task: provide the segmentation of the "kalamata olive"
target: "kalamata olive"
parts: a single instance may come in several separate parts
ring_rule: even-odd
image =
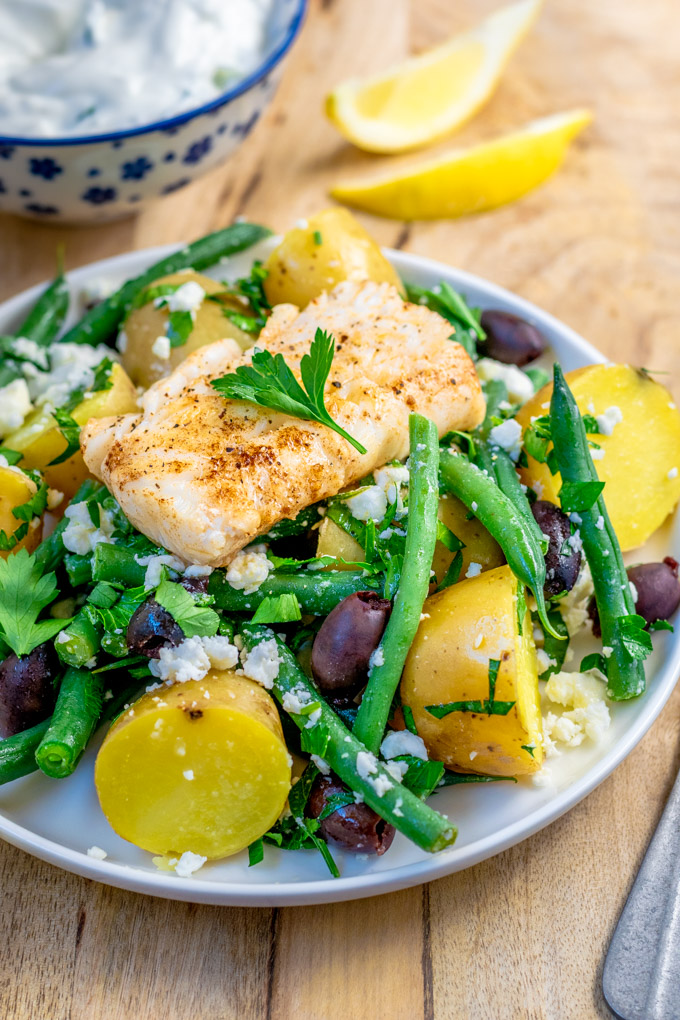
[[[0,665],[0,737],[6,738],[34,726],[50,715],[53,709],[56,695],[54,682],[60,664],[51,641],[38,646],[28,654],[20,657],[12,652]]]
[[[486,334],[486,340],[480,341],[478,345],[481,353],[503,363],[523,366],[539,357],[547,347],[546,340],[538,329],[527,321],[509,312],[489,309],[482,312],[481,325]]]
[[[179,582],[186,590],[193,594],[206,594],[208,589],[209,575],[198,575],[196,576],[182,577]]]
[[[336,810],[321,821],[319,830],[323,838],[334,843],[346,851],[360,853],[382,855],[389,849],[395,834],[394,827],[384,820],[365,803],[351,803]],[[335,775],[324,776],[320,775],[314,782],[307,805],[307,815],[312,818],[319,818],[330,796],[346,792],[346,788]]]
[[[315,638],[312,650],[311,665],[314,678],[321,692],[341,692],[345,695],[358,692],[366,683],[370,656],[379,644],[391,610],[391,603],[372,591],[360,591],[349,596],[336,605],[324,621]]]
[[[644,618],[647,625],[660,620],[668,620],[680,605],[680,582],[678,578],[678,563],[671,557],[667,557],[661,562],[637,564],[627,568],[627,577],[634,587],[635,612]],[[589,614],[593,622],[593,632],[597,638],[602,636],[597,608],[594,598],[589,605]]]
[[[553,596],[573,588],[579,573],[581,562],[581,551],[565,544],[571,536],[571,523],[566,514],[557,506],[547,501],[537,500],[531,507],[534,517],[543,534],[549,538],[549,547],[545,555],[546,567],[546,581],[543,589],[547,595]]]
[[[152,597],[144,602],[135,612],[129,622],[126,634],[126,640],[130,652],[134,654],[142,654],[149,658],[159,658],[162,646],[178,646],[184,640],[184,633],[167,610]]]

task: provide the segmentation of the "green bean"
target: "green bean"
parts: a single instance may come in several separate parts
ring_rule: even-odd
[[[37,564],[44,573],[52,571],[60,564],[66,554],[66,550],[63,544],[62,536],[69,522],[65,517],[55,528],[49,537],[39,544],[35,551],[34,556]],[[107,490],[98,482],[88,479],[79,488],[71,500],[71,504],[82,502],[92,499],[99,503],[108,495]]]
[[[100,648],[103,629],[97,615],[92,606],[85,604],[80,609],[70,624],[59,633],[55,646],[59,659],[67,665],[75,667],[85,666],[97,653]]]
[[[303,613],[322,616],[328,615],[333,608],[346,597],[358,591],[367,590],[381,591],[384,584],[384,575],[365,576],[362,570],[332,571],[320,571],[296,573],[271,572],[254,593],[247,594],[234,588],[227,581],[224,571],[214,571],[210,576],[208,592],[215,597],[215,606],[229,612],[243,612],[254,611],[266,597],[275,597],[287,593],[295,594]]]
[[[294,656],[282,641],[268,627],[244,623],[242,630],[243,642],[249,651],[263,641],[275,641],[279,658],[278,675],[274,678],[272,692],[301,732],[303,747],[313,744],[330,767],[350,789],[359,794],[371,808],[425,851],[435,852],[454,843],[457,831],[448,819],[430,808],[393,778],[381,762],[371,754],[318,694],[316,689],[300,668]],[[285,694],[292,694],[297,703],[303,705],[307,714],[297,714],[286,707]],[[312,727],[309,710],[313,704],[320,713]],[[365,759],[357,758],[362,752]]]
[[[487,475],[463,455],[440,450],[440,476],[443,487],[458,497],[468,507],[500,545],[508,564],[520,583],[529,587],[533,593],[543,628],[555,637],[560,638],[548,620],[543,588],[545,583],[546,571],[543,553],[534,531],[527,528],[526,520],[513,503],[501,490],[493,478]]]
[[[145,583],[146,567],[138,563],[135,552],[122,546],[109,543],[99,543],[95,548],[92,558],[92,579],[96,582],[103,581],[122,584],[129,588],[139,587]]]
[[[16,336],[29,339],[43,346],[50,344],[56,337],[63,323],[69,307],[69,288],[64,274],[60,271],[55,279],[44,291],[26,318],[16,330]]]
[[[199,270],[215,264],[222,258],[246,249],[272,233],[269,229],[258,225],[244,222],[235,224],[206,236],[166,257],[135,278],[128,281],[116,292],[93,308],[70,330],[60,339],[64,342],[83,343],[93,345],[110,341],[139,293],[160,277],[188,268]]]
[[[487,471],[496,481],[500,489],[512,502],[525,520],[527,528],[534,533],[534,537],[543,550],[547,550],[547,543],[533,515],[529,501],[522,486],[514,464],[512,460],[505,450],[493,444],[476,441],[476,450],[475,461],[480,468]]]
[[[64,566],[70,582],[71,586],[75,588],[80,587],[88,583],[92,580],[92,557],[91,553],[85,555],[70,553],[64,557]]]
[[[51,723],[52,716],[33,727],[0,742],[0,786],[21,777],[38,771],[35,753]],[[134,699],[141,687],[138,681],[132,686],[126,687],[106,702],[99,723],[104,723],[118,714],[126,704]]]
[[[35,758],[39,768],[47,775],[53,778],[64,778],[73,772],[88,742],[94,731],[102,709],[104,680],[101,675],[83,669],[69,668],[62,680],[54,712],[47,730],[35,753]]]
[[[607,511],[604,499],[601,493],[591,509],[579,511],[581,522],[579,528],[585,555],[591,570],[602,635],[603,648],[611,650],[606,658],[608,682],[607,695],[614,700],[627,700],[644,692],[646,683],[643,663],[631,650],[630,642],[621,640],[620,622],[623,617],[635,617],[635,607],[618,540]],[[598,482],[598,477],[590,453],[584,424],[576,402],[559,366],[554,366],[554,384],[550,410],[551,432],[557,464],[563,483]]]
[[[419,625],[424,601],[427,596],[436,541],[439,498],[437,479],[439,450],[437,429],[432,421],[417,414],[411,414],[409,420],[410,457],[409,464],[409,511],[403,565],[392,611],[379,647],[381,661],[370,668],[368,683],[359,708],[354,729],[357,738],[374,754],[380,747],[393,698],[398,685],[407,655]]]

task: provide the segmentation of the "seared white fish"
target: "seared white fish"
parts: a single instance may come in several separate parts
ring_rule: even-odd
[[[282,518],[293,518],[303,507],[337,492],[388,461],[408,455],[408,417],[412,410],[434,419],[441,436],[450,429],[468,430],[481,422],[486,406],[472,361],[462,346],[450,340],[451,325],[427,308],[405,302],[389,284],[346,282],[315,300],[301,313],[294,305],[277,305],[256,344],[274,353],[281,352],[294,372],[319,327],[334,335],[337,347],[326,389],[326,405],[332,417],[368,450],[363,456],[330,428],[245,402],[225,399],[212,388],[209,382],[249,360],[232,340],[221,340],[190,355],[171,375],[152,386],[142,398],[143,414],[92,420],[82,430],[81,444],[88,469],[108,486],[131,522],[145,535],[191,563],[225,566],[237,551]]]

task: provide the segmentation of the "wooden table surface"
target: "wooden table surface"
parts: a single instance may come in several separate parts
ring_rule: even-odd
[[[203,907],[133,895],[72,876],[1,844],[0,1017],[16,1020],[266,1020],[428,1020],[575,1020],[609,1016],[600,993],[601,958],[679,764],[680,695],[678,690],[646,738],[606,782],[568,815],[518,846],[468,871],[399,894],[338,905],[274,910]],[[514,58],[494,99],[460,135],[461,142],[491,135],[532,118],[578,105],[593,106],[597,119],[571,152],[564,170],[540,190],[505,210],[465,220],[424,224],[365,220],[383,243],[448,261],[511,288],[564,320],[612,357],[671,372],[680,397],[680,232],[678,228],[680,129],[677,0],[550,0],[536,27]],[[64,240],[70,267],[138,247],[197,236],[241,214],[282,229],[325,204],[327,186],[342,170],[371,169],[376,161],[349,148],[324,119],[320,102],[330,86],[352,74],[364,74],[475,21],[497,5],[491,0],[315,0],[274,104],[233,162],[134,219],[95,229],[65,229],[0,217],[2,297],[51,275],[56,244]]]

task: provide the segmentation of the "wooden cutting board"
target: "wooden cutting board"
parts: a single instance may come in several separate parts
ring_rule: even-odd
[[[0,843],[0,1016],[15,1020],[402,1020],[578,1020],[609,1016],[599,989],[603,952],[679,764],[680,693],[676,693],[647,737],[611,778],[567,816],[519,846],[459,875],[383,898],[323,907],[247,910],[178,904],[121,892],[61,872]],[[680,65],[677,58],[680,17],[677,0],[550,0],[535,29],[514,58],[494,99],[457,140],[477,140],[544,114],[584,104],[595,108],[596,122],[576,144],[561,174],[514,206],[465,221],[417,224],[364,220],[381,242],[453,263],[513,289],[561,318],[614,358],[669,372],[680,397]],[[233,162],[136,218],[101,228],[62,229],[0,216],[0,292],[4,298],[52,274],[56,244],[64,241],[70,267],[134,248],[197,236],[242,214],[282,229],[325,204],[328,184],[346,170],[371,170],[379,161],[350,149],[324,119],[320,108],[326,91],[349,74],[365,74],[477,20],[497,5],[489,0],[312,0],[310,13],[273,106]]]

